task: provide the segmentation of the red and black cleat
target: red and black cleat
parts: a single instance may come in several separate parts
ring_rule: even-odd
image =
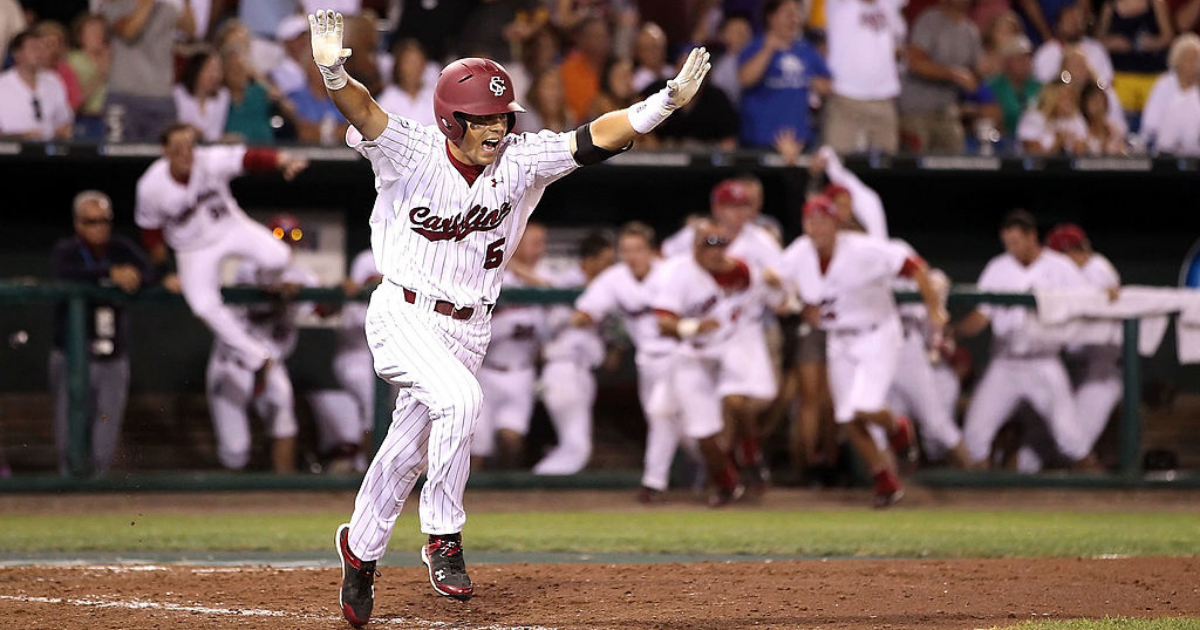
[[[337,530],[335,541],[342,567],[342,582],[339,598],[340,607],[346,620],[352,625],[360,628],[368,623],[373,607],[373,582],[376,575],[376,561],[362,561],[353,554],[348,545],[349,524],[343,524]]]
[[[885,468],[874,474],[875,485],[874,487],[873,506],[876,508],[886,508],[898,502],[905,494],[898,477],[889,468]]]
[[[905,416],[896,416],[892,431],[888,435],[889,444],[898,459],[905,467],[914,466],[918,460],[919,454],[917,447],[915,430],[911,419]]]
[[[742,498],[745,493],[745,486],[741,483],[737,469],[731,461],[723,470],[716,472],[712,477],[718,489],[708,499],[708,507],[717,508],[731,504]]]
[[[431,535],[427,544],[422,547],[421,552],[422,561],[428,568],[430,582],[436,592],[440,595],[457,599],[464,602],[470,600],[474,593],[473,585],[466,569],[460,533],[448,535]]]

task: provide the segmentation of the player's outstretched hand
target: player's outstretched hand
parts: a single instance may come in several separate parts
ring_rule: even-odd
[[[352,52],[350,48],[343,48],[344,23],[342,14],[331,11],[318,10],[315,15],[308,14],[311,34],[311,43],[314,61],[320,66],[333,67],[344,64],[345,60],[351,56]]]
[[[696,95],[701,84],[711,67],[709,62],[710,56],[704,47],[699,47],[692,50],[676,78],[667,81],[668,97],[674,108],[681,108],[688,104]]]

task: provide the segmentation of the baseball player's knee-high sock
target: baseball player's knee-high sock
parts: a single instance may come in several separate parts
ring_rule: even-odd
[[[1012,362],[1001,359],[993,359],[975,390],[970,407],[967,412],[963,430],[965,443],[970,457],[975,462],[987,461],[993,441],[998,431],[1012,414],[1024,395],[1013,381],[1014,371],[1022,368],[1018,365],[1010,365]]]
[[[392,424],[382,446],[369,466],[355,500],[354,512],[350,522],[349,545],[356,556],[364,560],[377,560],[384,555],[397,519],[418,478],[425,468],[428,449],[430,421],[427,408],[403,389],[398,398]]]

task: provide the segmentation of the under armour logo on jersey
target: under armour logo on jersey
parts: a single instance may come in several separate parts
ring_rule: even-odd
[[[507,87],[503,78],[499,76],[493,76],[489,84],[490,91],[497,97],[501,97],[507,89]]]
[[[499,180],[496,178],[491,178],[490,180],[493,188],[496,188],[498,185],[503,180]]]
[[[409,221],[414,224],[411,230],[432,241],[452,240],[459,241],[475,231],[488,231],[498,228],[512,211],[511,203],[505,201],[498,210],[489,209],[477,204],[464,214],[461,213],[452,217],[438,217],[429,207],[417,207],[410,210]]]

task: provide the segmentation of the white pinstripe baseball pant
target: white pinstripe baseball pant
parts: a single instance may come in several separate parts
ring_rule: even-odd
[[[479,307],[470,320],[462,321],[434,312],[432,300],[418,294],[413,305],[406,302],[401,288],[385,280],[372,295],[365,328],[378,376],[400,387],[390,428],[365,476],[357,496],[349,532],[349,547],[361,560],[377,560],[383,556],[397,519],[420,474],[425,471],[427,479],[420,496],[419,513],[422,532],[429,534],[448,534],[461,532],[466,519],[462,500],[470,468],[470,445],[483,398],[475,372],[479,369],[490,338],[490,315]]]

